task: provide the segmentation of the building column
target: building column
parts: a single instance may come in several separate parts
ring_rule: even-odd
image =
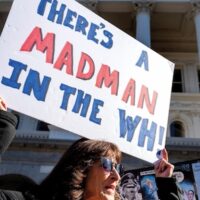
[[[198,54],[199,62],[200,64],[200,1],[194,0],[195,1],[191,1],[193,2],[194,13],[194,17],[196,32],[197,44],[198,50]]]
[[[186,63],[183,68],[184,70],[183,69],[184,80],[185,92],[188,93],[199,93],[198,77],[197,74],[197,67],[195,63]]]
[[[151,38],[150,21],[150,11],[152,4],[150,1],[145,0],[141,0],[139,1],[135,1],[134,4],[137,12],[136,15],[136,39],[142,43],[149,47],[151,47]]]

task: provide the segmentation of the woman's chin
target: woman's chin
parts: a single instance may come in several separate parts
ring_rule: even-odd
[[[115,191],[113,191],[113,190],[109,188],[110,189],[103,190],[105,191],[101,193],[101,197],[103,197],[100,199],[105,200],[114,200],[115,198]]]

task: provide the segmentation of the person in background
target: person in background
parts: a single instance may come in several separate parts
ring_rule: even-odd
[[[122,156],[121,152],[117,146],[110,142],[99,140],[93,140],[82,138],[71,145],[69,149],[63,155],[58,163],[52,171],[42,183],[34,186],[32,190],[26,191],[26,183],[23,190],[13,191],[13,188],[1,189],[0,192],[0,200],[67,200],[116,200],[120,199],[118,188],[120,178],[123,173],[123,168],[120,162]],[[173,170],[173,166],[168,161],[167,152],[163,151],[163,155],[159,162],[155,163],[155,171],[158,183],[158,192],[161,200],[178,200],[177,188],[175,183],[171,177]],[[7,116],[0,119],[1,120],[6,120],[6,126],[5,128],[1,125],[1,133],[11,134],[10,132],[14,131],[13,127],[7,129],[6,127],[13,126],[11,118],[12,113],[8,114],[4,101],[0,101],[1,114],[2,112]],[[168,195],[173,193],[173,196]],[[167,196],[163,195],[165,192]]]
[[[142,195],[140,189],[141,189],[140,186],[138,179],[133,173],[127,172],[129,173],[124,174],[121,178],[120,183],[120,190],[121,198],[124,200],[142,200]]]

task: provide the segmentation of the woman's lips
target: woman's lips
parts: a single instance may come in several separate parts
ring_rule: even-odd
[[[105,187],[107,191],[108,190],[114,192],[115,192],[115,190],[116,186],[114,185],[109,185]]]

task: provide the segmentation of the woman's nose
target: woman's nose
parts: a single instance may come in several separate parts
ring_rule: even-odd
[[[111,172],[112,178],[113,178],[118,181],[119,181],[121,177],[120,176],[118,172],[114,167],[113,170]]]

